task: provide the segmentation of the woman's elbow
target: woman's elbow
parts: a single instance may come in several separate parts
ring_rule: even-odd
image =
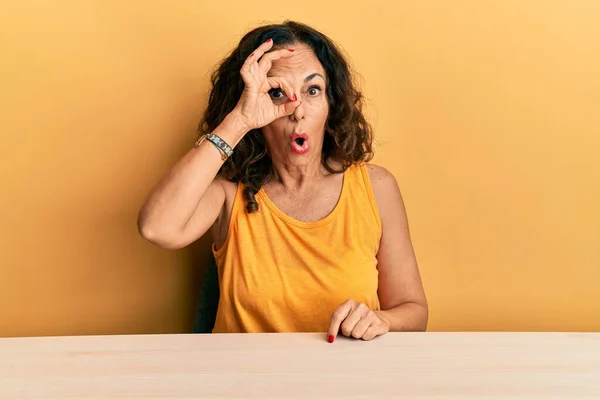
[[[147,241],[161,248],[169,250],[179,250],[187,245],[180,240],[176,240],[181,236],[162,229],[149,221],[149,219],[142,213],[139,214],[137,222],[137,228],[140,236]]]
[[[427,330],[429,315],[429,309],[428,304],[425,300],[425,302],[419,304],[420,311],[420,315],[419,322],[416,327],[417,332],[418,331],[424,332]]]

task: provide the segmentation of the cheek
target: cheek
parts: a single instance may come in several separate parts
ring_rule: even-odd
[[[279,140],[283,137],[284,127],[284,122],[280,119],[275,120],[268,125],[262,128],[263,135],[267,141]]]
[[[326,119],[328,115],[328,109],[329,109],[327,100],[324,96],[308,100],[305,104],[307,111],[310,112],[311,119],[315,120],[315,122],[321,121]]]

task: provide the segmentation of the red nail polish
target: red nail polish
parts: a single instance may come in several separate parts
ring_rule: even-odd
[[[267,43],[272,41],[271,37],[270,39],[269,39],[266,41]]]
[[[293,52],[296,50],[294,49],[288,49],[288,51]]]
[[[255,54],[253,52],[249,57],[251,57]]]
[[[297,101],[297,97],[295,93],[292,98],[292,101]]]
[[[333,335],[329,335],[328,340],[329,343],[333,343],[334,341],[334,337]]]

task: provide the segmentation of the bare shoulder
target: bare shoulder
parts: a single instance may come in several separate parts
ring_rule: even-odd
[[[369,176],[373,184],[381,184],[385,185],[396,184],[396,179],[390,171],[383,167],[378,165],[372,164],[366,164],[367,169],[369,173]]]
[[[392,173],[384,167],[378,165],[370,164],[366,164],[367,168],[375,196],[378,197],[378,195],[389,196],[396,192],[399,192],[399,187],[396,179]]]
[[[371,164],[367,164],[367,168],[376,203],[383,218],[387,214],[397,212],[404,209],[404,205],[398,182],[392,173],[382,166]]]

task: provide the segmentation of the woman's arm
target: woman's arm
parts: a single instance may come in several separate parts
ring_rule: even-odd
[[[223,162],[218,151],[209,141],[205,140],[199,146],[192,149],[180,160],[152,190],[141,209],[138,218],[138,228],[142,236],[151,242],[161,247],[172,249],[182,248],[204,235],[223,213],[225,201],[225,182],[215,178]],[[260,128],[279,118],[291,115],[300,104],[288,82],[282,79],[276,81],[266,76],[275,60],[292,57],[294,53],[286,48],[266,53],[274,47],[271,39],[258,47],[244,62],[239,71],[245,88],[236,106],[212,133],[220,137],[233,148],[249,130]],[[268,92],[274,88],[282,88],[290,100],[283,104],[275,105]]]
[[[204,140],[198,147],[194,147],[180,160],[174,165],[149,194],[138,215],[138,228],[141,236],[158,246],[169,249],[178,249],[186,246],[196,240],[209,230],[222,211],[225,203],[225,191],[221,179],[215,179],[223,161],[219,152],[208,140]],[[213,133],[219,136],[233,147],[246,133],[242,124],[236,122],[236,118],[231,113]]]
[[[344,336],[367,340],[371,340],[390,331],[426,331],[428,317],[428,307],[410,237],[405,207],[396,181],[392,174],[382,167],[370,165],[368,167],[376,204],[382,221],[382,235],[377,256],[378,261],[379,281],[378,295],[381,310],[372,310],[365,304],[350,299],[340,305],[332,314],[328,333],[328,340],[331,344],[340,330]]]
[[[381,308],[376,314],[387,323],[390,331],[422,331],[426,330],[428,318],[428,306],[411,240],[405,207],[397,182],[393,175],[384,168],[369,164],[368,168],[376,203],[380,214],[382,225],[382,236],[378,253],[379,287],[378,292]]]

